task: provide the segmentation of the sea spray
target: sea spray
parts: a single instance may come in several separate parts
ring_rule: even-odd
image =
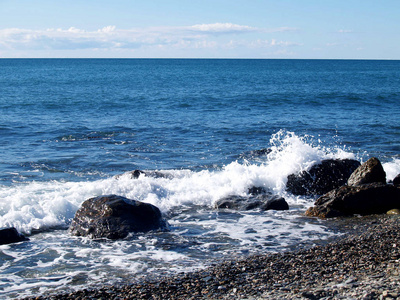
[[[188,170],[159,170],[169,175],[164,177],[155,177],[142,174],[136,179],[132,179],[129,173],[116,177],[92,181],[71,182],[57,181],[24,183],[0,187],[0,227],[15,227],[24,234],[29,234],[33,231],[47,230],[56,227],[67,227],[79,207],[86,199],[96,196],[108,194],[115,194],[156,205],[165,213],[181,206],[203,206],[211,208],[218,199],[231,195],[246,195],[251,187],[263,187],[286,197],[289,205],[298,203],[298,198],[285,194],[285,187],[288,175],[304,170],[326,158],[354,158],[353,154],[341,150],[324,148],[320,145],[312,146],[305,137],[300,137],[291,132],[281,130],[270,138],[271,152],[256,162],[248,160],[240,161],[233,161],[220,169],[196,171]]]

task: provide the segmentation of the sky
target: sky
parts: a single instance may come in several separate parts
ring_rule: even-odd
[[[400,0],[277,0],[273,1],[265,0],[188,0],[129,0],[0,0],[0,58],[253,58],[314,59],[400,59]]]

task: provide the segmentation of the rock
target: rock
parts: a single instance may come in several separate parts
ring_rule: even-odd
[[[327,160],[324,160],[319,164],[312,166],[308,171],[304,171],[298,174],[292,174],[288,176],[288,180],[286,186],[287,191],[288,191],[295,195],[322,195],[345,184],[352,173],[355,170],[360,166],[360,162],[352,159],[342,159],[344,160],[336,159],[337,160],[331,159]]]
[[[392,215],[400,215],[400,209],[392,209],[386,212],[388,213],[385,214]]]
[[[376,157],[372,157],[360,166],[353,172],[348,180],[347,184],[350,186],[355,186],[363,184],[374,183],[386,183],[386,174],[380,162]]]
[[[264,211],[269,210],[288,210],[289,207],[285,199],[277,195],[273,195],[270,193],[262,193],[255,196],[251,195],[246,197],[244,196],[233,195],[222,198],[218,200],[215,204],[215,208],[220,209],[248,210],[256,209],[259,208]],[[248,190],[251,191],[251,189]]]
[[[264,149],[259,149],[246,152],[240,155],[240,158],[247,159],[254,159],[260,157],[266,156],[273,151],[269,148],[262,148]]]
[[[78,236],[87,236],[93,238],[102,238],[117,239],[126,237],[129,233],[146,232],[153,230],[160,230],[164,231],[168,230],[168,223],[163,219],[160,211],[156,206],[138,201],[125,198],[121,196],[113,195],[106,195],[93,198],[86,200],[78,210],[75,215],[70,227],[70,234]]]
[[[273,197],[268,199],[262,206],[261,204],[261,209],[265,211],[268,210],[289,210],[289,206],[285,199],[282,197],[277,196],[273,196]]]
[[[313,207],[309,208],[306,212],[306,216],[314,216],[322,218],[326,218],[342,216],[347,216],[355,214],[365,215],[372,214],[382,214],[392,209],[396,208],[400,209],[400,186],[396,186],[379,183],[371,183],[357,186],[343,186],[333,190],[317,199]]]
[[[29,240],[28,238],[21,234],[13,227],[9,228],[1,229],[0,232],[0,245],[15,243]]]
[[[236,195],[232,195],[220,199],[216,201],[215,206],[215,208],[220,209],[224,209],[245,210],[250,210],[258,207],[262,205],[259,201],[249,200],[249,198],[244,197]]]
[[[257,195],[268,193],[266,189],[263,187],[258,187],[254,186],[250,188],[249,187],[248,192],[249,194],[254,196]]]
[[[400,185],[400,174],[398,174],[393,180],[393,184],[396,185]]]
[[[159,178],[166,178],[170,179],[174,177],[173,176],[169,174],[167,174],[157,171],[149,171],[137,170],[133,170],[135,171],[128,172],[128,173],[132,179],[138,179],[141,175],[150,177]],[[116,179],[118,179],[126,173],[122,174],[120,174],[115,176]]]

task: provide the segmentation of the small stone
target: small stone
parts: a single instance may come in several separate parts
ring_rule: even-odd
[[[306,299],[317,299],[315,295],[311,292],[310,291],[306,291],[301,294],[302,296],[302,297],[308,298]]]
[[[345,284],[349,284],[353,283],[357,281],[356,278],[352,277],[348,278],[345,282]]]
[[[400,213],[400,209],[392,209],[386,212],[388,213],[385,214],[390,215],[399,215]]]

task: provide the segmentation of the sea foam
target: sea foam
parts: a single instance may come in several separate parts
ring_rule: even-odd
[[[48,230],[54,227],[67,227],[71,221],[76,211],[85,200],[92,197],[109,194],[115,194],[157,205],[165,214],[180,206],[201,206],[212,207],[217,200],[223,197],[231,195],[245,195],[252,186],[267,188],[280,195],[285,195],[285,189],[288,174],[305,170],[324,159],[331,158],[355,158],[354,154],[338,147],[330,148],[324,147],[320,144],[312,144],[307,137],[300,137],[291,132],[280,131],[271,136],[270,145],[271,152],[260,157],[255,161],[250,160],[234,161],[218,169],[196,171],[188,170],[161,170],[160,172],[169,175],[164,177],[153,177],[142,174],[136,179],[132,179],[129,173],[119,176],[93,181],[71,182],[56,181],[19,183],[12,186],[0,186],[0,227],[7,227],[12,226],[26,234],[30,234],[34,231]],[[286,195],[289,205],[300,203],[302,199]],[[386,164],[387,168],[392,169],[399,165],[397,160],[394,164]]]

